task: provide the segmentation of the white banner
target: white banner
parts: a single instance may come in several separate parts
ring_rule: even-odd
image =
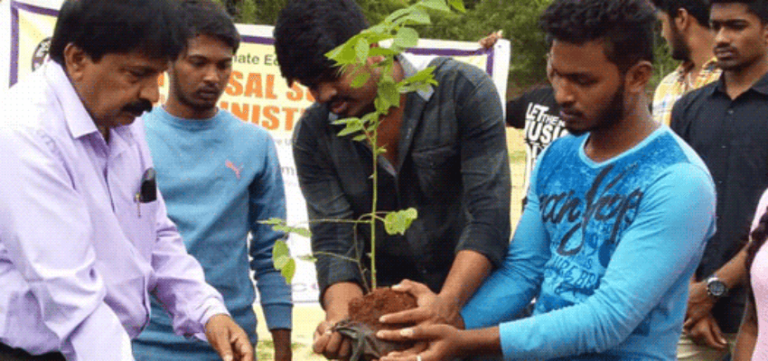
[[[237,24],[243,40],[234,60],[233,73],[226,90],[219,103],[220,107],[228,110],[243,120],[263,127],[270,131],[277,145],[287,197],[288,223],[294,225],[306,224],[307,216],[305,203],[299,188],[291,147],[291,135],[296,123],[304,110],[314,101],[306,89],[297,85],[289,88],[286,81],[281,77],[274,52],[271,26],[261,26]],[[61,0],[0,0],[0,54],[10,54],[9,61],[0,61],[0,81],[4,84],[14,84],[37,68],[46,57]],[[504,105],[510,54],[510,42],[502,39],[491,49],[482,49],[476,42],[459,42],[421,39],[417,47],[407,52],[423,57],[448,56],[480,67],[492,76]],[[314,265],[304,261],[298,261],[297,272],[292,284],[294,301],[315,303],[319,300]],[[311,254],[309,240],[292,234],[289,244],[294,255]],[[165,77],[160,77],[161,103],[165,98],[168,84]]]

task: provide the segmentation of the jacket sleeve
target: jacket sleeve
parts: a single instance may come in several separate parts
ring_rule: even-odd
[[[353,220],[353,209],[345,197],[341,184],[328,151],[323,143],[329,141],[328,137],[336,134],[327,134],[321,124],[327,119],[327,112],[323,107],[316,105],[306,111],[294,132],[293,151],[300,187],[306,202],[312,235],[311,240],[312,251],[317,260],[315,264],[321,301],[326,289],[333,284],[343,282],[355,282],[363,288],[364,283],[356,264],[346,259],[332,255],[337,255],[352,259],[357,259],[355,248],[364,246],[355,243],[352,224],[345,222],[329,222],[323,220]]]
[[[510,227],[510,211],[511,185],[505,125],[503,118],[500,98],[489,76],[473,65],[459,64],[461,77],[457,82],[457,116],[460,129],[460,148],[462,183],[466,205],[470,221],[461,234],[456,251],[471,250],[481,253],[497,267],[501,264],[509,243]]]

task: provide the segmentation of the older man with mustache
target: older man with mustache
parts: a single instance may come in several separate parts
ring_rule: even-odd
[[[224,360],[253,360],[253,350],[244,331],[232,321],[219,293],[205,282],[202,266],[187,253],[176,226],[167,217],[164,200],[156,188],[152,161],[144,136],[143,123],[135,119],[159,99],[157,78],[181,50],[184,30],[174,4],[166,0],[69,0],[62,6],[51,45],[51,61],[0,97],[0,157],[3,167],[0,180],[0,360],[134,360],[129,339],[138,335],[150,319],[150,292],[156,297],[173,317],[174,332],[208,341]]]

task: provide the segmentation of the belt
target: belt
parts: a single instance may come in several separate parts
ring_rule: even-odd
[[[67,361],[61,353],[55,352],[48,353],[41,355],[33,355],[21,349],[11,347],[0,342],[0,360],[7,361]]]

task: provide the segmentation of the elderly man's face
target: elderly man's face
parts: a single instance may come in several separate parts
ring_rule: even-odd
[[[158,77],[168,66],[168,60],[150,58],[141,52],[135,51],[123,54],[115,53],[107,54],[97,61],[94,60],[71,43],[65,51],[67,73],[71,80],[77,92],[97,126],[104,128],[110,128],[130,124],[145,111],[151,110],[153,104],[159,100]]]

